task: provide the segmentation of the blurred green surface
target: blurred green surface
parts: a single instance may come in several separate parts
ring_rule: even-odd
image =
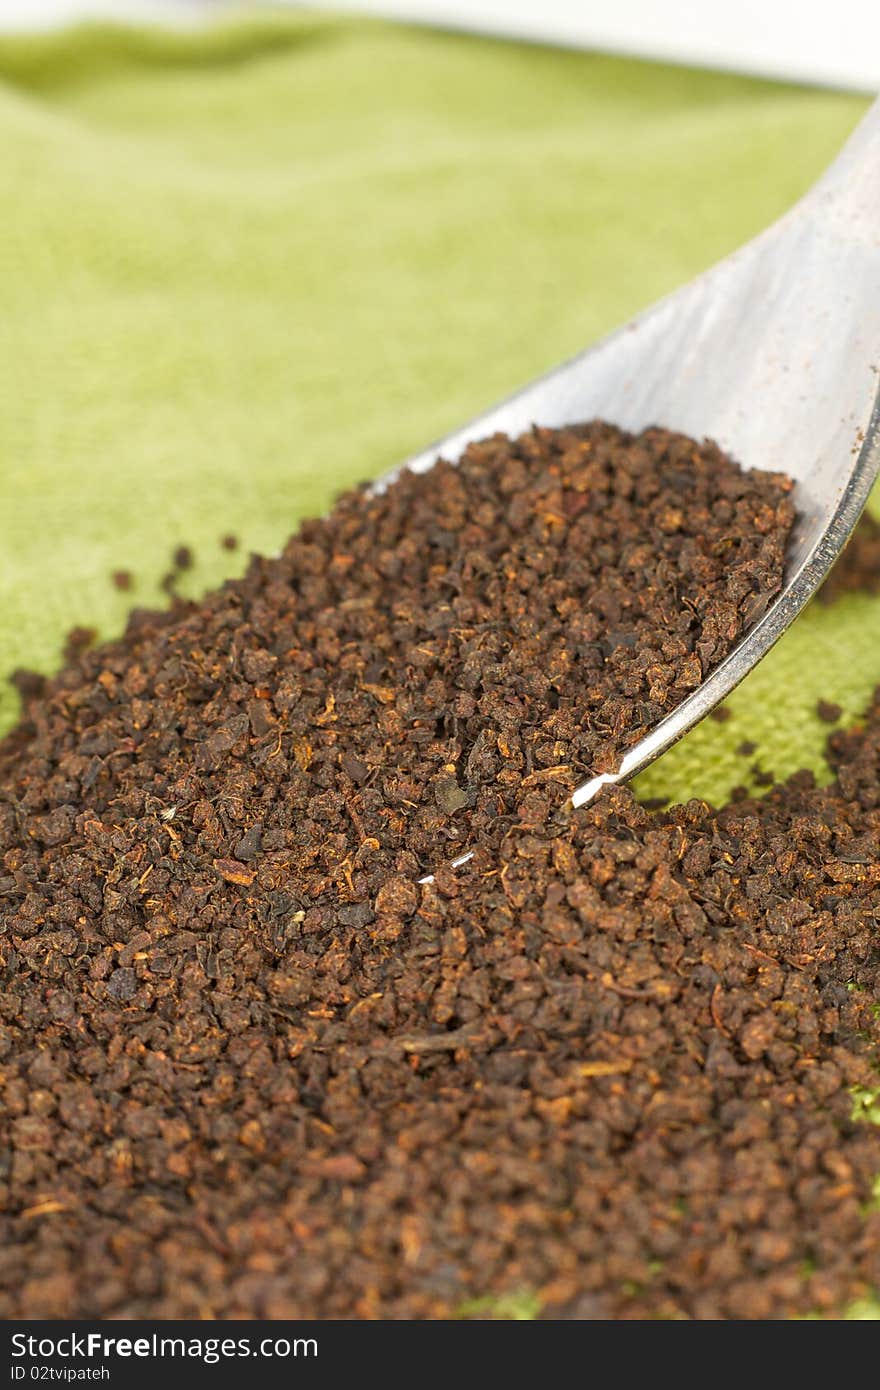
[[[0,594],[0,669],[57,667],[63,634],[76,622],[117,634],[131,603],[155,603],[172,547],[186,541],[198,557],[186,587],[193,593],[217,583],[252,550],[277,551],[299,516],[323,511],[340,487],[377,473],[598,336],[738,245],[788,207],[834,154],[867,104],[858,97],[608,58],[359,22],[282,16],[186,36],[91,28],[45,38],[0,40]],[[725,797],[755,760],[778,776],[805,765],[824,771],[816,699],[837,700],[853,718],[880,677],[880,603],[857,595],[830,609],[813,608],[730,702],[736,716],[725,725],[708,721],[639,781],[645,795]],[[108,576],[121,567],[137,574],[134,593],[118,594]],[[218,538],[234,530],[243,542],[238,557],[221,550]],[[3,690],[0,724],[14,720],[15,698]],[[760,746],[748,761],[734,751],[747,738]]]

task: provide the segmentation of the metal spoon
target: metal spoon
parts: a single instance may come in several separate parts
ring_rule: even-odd
[[[750,243],[600,342],[401,465],[417,472],[429,469],[440,455],[455,462],[469,442],[502,431],[513,436],[537,424],[554,427],[599,416],[634,432],[658,424],[700,439],[710,437],[745,466],[785,472],[794,479],[797,515],[783,588],[760,619],[701,685],[623,755],[616,771],[595,776],[578,787],[570,799],[574,807],[584,806],[606,784],[627,781],[666,750],[731,692],[778,640],[814,593],[844,547],[880,470],[880,104],[878,100],[824,175],[790,212]],[[396,469],[375,485],[382,490],[402,469]]]

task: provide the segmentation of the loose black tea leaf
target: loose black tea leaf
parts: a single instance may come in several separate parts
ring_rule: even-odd
[[[0,1145],[0,1317],[451,1317],[475,1301],[524,1288],[552,1316],[765,1317],[834,1309],[880,1285],[880,1217],[871,1205],[880,1136],[871,1123],[877,1035],[880,706],[862,731],[832,734],[837,783],[820,792],[805,775],[717,812],[698,802],[651,815],[620,790],[574,816],[559,814],[574,783],[605,766],[701,680],[779,587],[792,507],[784,477],[742,472],[715,449],[657,429],[635,437],[596,423],[472,445],[460,466],[402,478],[380,497],[350,492],[325,520],[306,523],[277,560],[253,559],[244,578],[168,613],[135,612],[121,641],[83,651],[48,684],[21,678],[23,722],[0,746],[0,1040],[5,1118]],[[478,852],[461,872],[447,866],[464,845]]]

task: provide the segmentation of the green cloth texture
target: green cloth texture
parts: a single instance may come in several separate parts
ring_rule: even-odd
[[[242,568],[249,550],[276,553],[301,516],[322,513],[342,487],[376,475],[590,342],[748,239],[793,203],[832,157],[867,106],[862,98],[732,76],[343,18],[271,13],[184,35],[101,27],[0,41],[0,479],[0,668],[57,669],[64,633],[76,623],[117,635],[130,606],[163,602],[159,584],[175,545],[189,544],[197,560],[183,587],[195,595]],[[816,700],[837,701],[855,719],[880,676],[880,602],[857,594],[828,609],[814,605],[730,701],[730,722],[707,721],[638,781],[643,795],[723,801],[756,762],[779,777],[806,765],[827,778]],[[109,576],[121,568],[136,575],[132,594],[117,592]],[[14,721],[17,700],[10,688],[0,698],[2,727]],[[229,531],[242,540],[236,555],[219,546]],[[735,752],[744,740],[759,746],[748,760]]]

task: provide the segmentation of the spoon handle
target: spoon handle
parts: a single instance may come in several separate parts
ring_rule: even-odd
[[[807,195],[805,202],[814,200],[813,215],[833,222],[836,234],[846,231],[856,239],[867,238],[870,245],[880,248],[880,97],[874,102],[837,157]]]

